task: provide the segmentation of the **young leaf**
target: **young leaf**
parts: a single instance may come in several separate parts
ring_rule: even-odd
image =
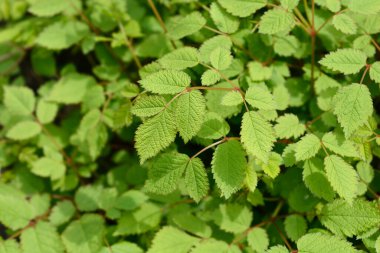
[[[304,235],[307,231],[307,225],[306,221],[302,216],[296,214],[292,215],[291,215],[286,218],[284,223],[285,231],[288,236],[291,240],[296,241]]]
[[[377,83],[379,83],[380,85],[380,61],[376,61],[378,62],[373,63],[370,68],[369,73],[371,79]]]
[[[31,114],[34,110],[35,104],[35,97],[32,90],[26,87],[5,87],[4,90],[4,98],[3,102],[5,106],[12,114],[19,115],[27,115]]]
[[[50,223],[54,225],[55,226],[59,226],[69,221],[74,215],[76,210],[75,211],[75,206],[70,201],[66,200],[64,201],[58,202],[52,209],[49,218]]]
[[[259,252],[263,252],[268,248],[269,244],[269,240],[267,232],[265,229],[258,227],[257,228],[253,228],[248,234],[247,236],[247,240],[249,245],[254,251]]]
[[[220,74],[216,71],[211,69],[207,69],[202,75],[201,79],[202,85],[207,86],[213,85],[214,84],[218,82],[221,78]]]
[[[281,6],[286,9],[288,10],[292,10],[297,7],[297,6],[299,2],[299,0],[281,0]]]
[[[49,177],[53,180],[56,180],[62,178],[66,171],[66,168],[63,162],[58,160],[53,159],[48,157],[43,157],[33,162],[32,169],[33,173],[42,177]]]
[[[240,92],[236,91],[231,91],[224,95],[222,99],[222,104],[228,106],[234,106],[242,104],[244,101]]]
[[[303,171],[303,180],[307,188],[316,196],[324,199],[328,201],[332,201],[335,196],[335,192],[327,178],[327,174],[324,172],[324,167],[323,160],[316,158],[311,158],[313,159],[306,160],[304,164]]]
[[[289,33],[293,28],[295,25],[295,21],[293,15],[283,9],[278,8],[274,8],[274,9],[267,11],[261,18],[259,29],[259,32],[265,34],[277,34],[275,33],[285,34]]]
[[[358,184],[358,178],[357,174],[353,168],[341,158],[335,155],[330,155],[325,158],[324,163],[327,177],[331,184],[333,188],[339,195],[350,203],[352,203],[353,199],[356,197]]]
[[[153,164],[152,168],[149,170],[149,174],[148,179],[146,182],[145,187],[148,191],[156,193],[165,195],[172,192],[177,188],[177,184],[179,180],[184,172],[186,167],[189,160],[188,156],[183,154],[177,153],[165,153],[158,157]]]
[[[155,95],[153,96],[141,96],[137,98],[132,108],[132,113],[137,116],[142,117],[149,117],[155,115],[164,110],[166,103],[165,99],[161,96]]]
[[[305,131],[306,130],[305,125],[300,123],[298,118],[296,115],[292,114],[285,114],[277,119],[277,123],[274,127],[274,129],[278,138],[287,139],[291,138],[292,137],[297,138],[302,135]]]
[[[200,239],[189,235],[182,231],[176,228],[170,226],[166,226],[161,229],[155,236],[151,248],[146,253],[187,253]],[[175,240],[172,239],[175,238]]]
[[[351,84],[340,89],[333,99],[335,105],[334,109],[334,113],[337,117],[340,124],[343,128],[346,138],[350,137],[354,131],[364,124],[373,113],[373,108],[371,96],[367,86],[359,84]]]
[[[59,235],[56,230],[51,224],[46,222],[40,221],[35,227],[31,227],[24,231],[21,235],[21,245],[23,252],[28,253],[64,253],[65,250],[63,244]]]
[[[354,74],[359,72],[366,64],[367,56],[362,52],[358,50],[354,49],[346,48],[348,49],[340,49],[327,55],[321,60],[318,62],[322,65],[332,70],[340,72],[344,74]]]
[[[200,51],[201,61],[205,63],[209,63],[210,61],[210,56],[213,51],[217,48],[220,47],[228,51],[230,51],[230,50],[232,46],[232,42],[230,38],[226,36],[220,35],[218,35],[207,40],[202,44],[199,50]]]
[[[370,202],[365,200],[359,199],[354,200],[352,204],[350,204],[343,200],[338,199],[334,201],[325,205],[321,212],[320,217],[321,223],[329,229],[334,233],[339,236],[349,236],[347,237],[357,236],[373,228],[378,228],[380,225],[380,211],[375,203]]]
[[[216,26],[221,32],[228,33],[233,33],[237,31],[239,27],[239,19],[226,12],[218,3],[215,2],[211,4],[210,9],[210,14],[213,21]]]
[[[209,240],[205,240],[198,244],[196,246],[192,251],[191,249],[191,253],[202,253],[217,252],[224,253],[235,252],[231,250],[235,247],[233,246],[231,247],[230,245],[223,241],[218,241],[214,239],[207,239]]]
[[[209,188],[209,184],[208,179],[203,162],[198,158],[196,157],[187,162],[189,163],[188,164],[186,168],[185,179],[185,184],[189,194],[196,202],[198,202],[204,197],[207,195]]]
[[[357,150],[353,142],[349,140],[345,140],[343,136],[342,135],[338,135],[331,132],[330,132],[328,133],[327,133],[323,136],[322,141],[325,147],[335,153],[342,156],[353,157],[358,157]]]
[[[62,234],[62,240],[68,253],[76,253],[80,252],[85,253],[91,253],[96,252],[101,249],[102,244],[102,240],[104,236],[104,222],[101,216],[94,214],[85,214],[78,220],[74,221],[68,225]]]
[[[277,107],[276,106],[273,96],[270,92],[266,87],[265,85],[264,87],[258,86],[250,86],[247,91],[245,97],[246,101],[252,106],[259,109],[266,110],[273,110]]]
[[[170,145],[174,141],[176,134],[176,126],[174,114],[173,110],[169,106],[165,111],[158,115],[152,118],[147,120],[142,124],[138,128],[135,135],[135,139],[136,143],[135,146],[140,157],[140,162],[142,163],[146,160],[158,154],[162,150]]]
[[[259,113],[251,111],[252,112],[246,112],[243,117],[240,135],[241,135],[241,140],[245,149],[246,149],[249,154],[255,156],[259,159],[264,162],[264,163],[268,161],[270,152],[272,150],[273,144],[275,140],[274,132],[270,123],[265,120]]]
[[[162,70],[152,74],[141,80],[139,82],[145,89],[154,93],[163,94],[173,94],[181,92],[187,87],[190,86],[191,80],[190,76],[184,72],[175,70]]]
[[[203,122],[204,117],[206,110],[206,102],[204,97],[200,91],[194,90],[195,91],[188,92],[179,97],[176,104],[176,117],[177,127],[179,131],[180,135],[186,143],[193,137],[195,136],[200,129]]]
[[[245,178],[245,173],[247,164],[245,157],[245,153],[241,146],[239,142],[235,140],[232,140],[225,143],[219,145],[216,149],[213,156],[212,163],[212,170],[214,178],[222,194],[225,198],[229,198],[230,196],[241,188]]]
[[[49,17],[57,14],[63,11],[68,8],[72,7],[69,2],[57,0],[41,0],[39,1],[33,2],[28,11],[30,12],[34,15],[41,17]]]
[[[319,253],[324,252],[345,253],[356,253],[357,251],[350,243],[346,241],[339,237],[321,233],[309,233],[300,238],[297,242],[298,253]]]
[[[247,17],[253,14],[258,10],[266,6],[266,0],[218,0],[222,7],[226,9],[227,11],[228,12],[235,16],[242,17]]]
[[[376,0],[362,0],[360,1],[350,1],[348,7],[350,11],[361,14],[368,15],[372,15],[376,14],[380,12],[380,2]]]
[[[205,117],[202,125],[201,128],[197,134],[198,137],[206,139],[218,139],[222,137],[227,135],[230,130],[230,128],[228,124],[222,117],[215,113],[211,112],[208,112]]]
[[[200,58],[198,50],[194,48],[190,47],[184,47],[175,50],[165,55],[158,60],[159,63],[162,67],[167,69],[184,70],[184,69],[196,66],[199,62],[199,58]]]
[[[36,40],[36,43],[43,47],[50,49],[56,50],[60,50],[65,49],[80,41],[89,31],[89,29],[87,25],[81,22],[73,20],[61,20],[47,26],[39,35]]]
[[[75,73],[71,73],[62,77],[53,87],[48,97],[48,101],[66,104],[74,104],[82,102],[88,88],[96,84],[94,79],[92,77],[80,74]]]
[[[29,139],[36,136],[37,135],[42,131],[41,126],[37,123],[33,121],[23,121],[16,124],[6,133],[6,137],[10,139],[17,140],[24,140]]]
[[[281,245],[276,245],[278,246],[274,246],[268,249],[265,253],[289,253],[289,251],[286,247]]]
[[[318,137],[313,134],[309,134],[305,136],[297,143],[295,156],[296,156],[297,161],[300,161],[309,159],[315,156],[318,152],[321,146],[321,143]]]
[[[333,16],[332,23],[336,29],[346,34],[355,34],[357,29],[356,23],[354,21],[351,17],[343,13],[342,13]]]
[[[223,70],[228,68],[230,65],[232,61],[232,57],[230,53],[230,51],[220,47],[216,47],[211,53],[210,56],[210,60],[213,67],[219,70]]]
[[[44,100],[40,100],[37,105],[36,115],[40,123],[45,124],[51,123],[55,118],[57,114],[58,110],[58,105],[54,103],[48,102]]]
[[[4,241],[2,239],[0,242],[0,253],[21,253],[21,250],[18,243],[13,239],[8,239]]]
[[[206,23],[206,19],[198,12],[193,12],[185,16],[177,17],[173,18],[167,25],[168,32],[168,36],[172,38],[173,39],[180,39],[187,36],[192,34],[200,30]]]
[[[249,227],[251,223],[253,218],[253,214],[251,210],[246,206],[234,203],[230,203],[228,204],[223,204],[219,205],[219,209],[215,210],[214,215],[214,219],[216,224],[220,226],[221,229],[228,232],[235,233],[235,234],[244,232]],[[234,214],[236,215],[229,215]]]
[[[15,230],[20,229],[28,225],[29,221],[33,218],[33,213],[32,206],[28,203],[26,199],[26,195],[10,186],[0,183],[0,222],[10,229]]]

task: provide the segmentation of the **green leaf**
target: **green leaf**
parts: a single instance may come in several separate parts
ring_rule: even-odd
[[[243,117],[240,135],[241,135],[241,141],[248,154],[255,156],[263,162],[267,162],[275,140],[274,132],[270,123],[265,120],[259,113],[252,111],[250,112],[246,112]]]
[[[212,234],[212,230],[210,226],[205,222],[199,218],[189,213],[178,213],[178,214],[174,216],[173,220],[174,222],[178,227],[198,236],[205,238],[210,238]]]
[[[140,208],[129,212],[125,212],[122,217],[118,220],[118,224],[114,236],[122,235],[126,235],[141,234],[151,230],[157,227],[161,220],[161,213],[162,211],[160,207],[152,203],[147,202],[147,203],[142,204]]]
[[[207,195],[209,188],[209,184],[208,179],[203,162],[198,158],[194,158],[189,161],[187,166],[186,169],[185,178],[185,182],[186,188],[190,196],[197,202],[198,202],[204,197]]]
[[[265,253],[289,253],[288,249],[284,246],[280,245],[276,246],[274,246],[267,250]]]
[[[87,90],[90,86],[95,85],[95,81],[92,77],[75,73],[71,73],[62,77],[53,87],[48,97],[48,101],[66,104],[74,104],[82,102],[83,99]]]
[[[245,178],[245,173],[247,164],[245,157],[245,153],[239,142],[235,140],[232,140],[225,143],[219,145],[216,149],[213,156],[212,163],[212,170],[214,178],[218,187],[221,191],[222,197],[229,198],[230,196],[241,188]]]
[[[173,94],[181,92],[187,87],[190,86],[191,80],[190,76],[184,72],[175,70],[162,70],[149,75],[138,82],[143,86],[143,88],[151,92],[161,94]]]
[[[249,228],[253,218],[253,214],[248,207],[238,204],[232,203],[227,204],[221,204],[218,209],[214,212],[214,218],[215,222],[219,225],[221,229],[235,234],[244,232],[245,230]]]
[[[226,9],[227,11],[228,12],[235,16],[242,17],[247,17],[253,14],[258,10],[266,6],[266,0],[218,0],[218,1],[222,7]]]
[[[214,84],[218,82],[221,78],[220,74],[216,71],[212,69],[207,69],[202,75],[201,79],[202,85],[207,86],[213,85]]]
[[[297,7],[298,3],[299,5],[299,0],[281,0],[281,6],[286,9],[288,10],[292,10]]]
[[[129,211],[129,210],[133,210],[139,207],[148,200],[148,198],[143,192],[136,190],[129,190],[118,197],[114,205],[116,208]]]
[[[149,175],[145,185],[145,187],[148,191],[153,192],[160,194],[167,194],[172,192],[177,188],[177,184],[179,180],[184,172],[188,162],[189,162],[189,157],[186,155],[178,153],[164,153],[157,158],[154,162],[152,167],[149,171]]]
[[[222,35],[218,35],[211,38],[205,41],[201,46],[199,50],[200,51],[201,61],[205,63],[209,63],[210,61],[210,56],[213,51],[217,48],[220,47],[230,51],[232,46],[232,42],[230,38],[226,36]]]
[[[234,106],[242,104],[244,101],[242,96],[240,92],[236,91],[232,91],[225,94],[222,99],[222,104],[228,106]]]
[[[267,88],[266,86],[261,86],[255,85],[249,87],[246,93],[245,98],[248,103],[255,108],[261,109],[264,110],[273,110],[276,108],[276,104],[274,100],[273,96]]]
[[[341,8],[341,4],[340,0],[330,0],[325,2],[326,6],[330,11],[334,12],[338,12]]]
[[[21,235],[21,245],[24,253],[64,253],[64,247],[60,237],[55,228],[51,224],[46,222],[40,221],[35,227],[31,227],[24,231]]]
[[[306,221],[302,216],[295,214],[287,217],[286,218],[284,222],[285,231],[288,236],[292,241],[296,241],[304,235],[307,231],[307,225]]]
[[[317,233],[309,233],[300,238],[297,243],[298,251],[300,253],[319,253],[323,252],[336,253],[355,253],[357,252],[352,245],[348,242],[336,236],[332,236],[327,234]]]
[[[47,26],[38,36],[36,40],[36,43],[41,46],[50,49],[56,50],[60,50],[68,48],[73,45],[77,43],[84,38],[89,31],[89,29],[87,25],[81,22],[73,20],[61,20]]]
[[[335,155],[330,155],[325,158],[324,162],[326,173],[327,173],[327,177],[331,184],[333,188],[339,195],[351,204],[357,193],[358,182],[358,178],[357,174],[353,168],[341,158]]]
[[[29,221],[33,218],[33,211],[31,206],[26,200],[26,195],[17,190],[10,186],[0,183],[0,222],[7,227],[13,230],[20,229],[28,225]]]
[[[32,2],[34,3],[30,6],[29,11],[30,12],[34,15],[41,17],[50,17],[60,13],[65,10],[69,8],[73,8],[72,4],[78,5],[74,1],[70,4],[70,2],[63,1],[57,0],[39,0],[41,1]]]
[[[54,103],[48,102],[44,100],[40,100],[37,105],[36,115],[40,123],[45,124],[51,123],[55,118],[57,114],[58,110],[58,105]]]
[[[319,138],[313,134],[309,134],[305,136],[297,143],[297,144],[295,152],[297,152],[295,154],[297,161],[300,161],[309,159],[315,156],[318,152],[321,147],[321,142]]]
[[[41,126],[37,123],[33,121],[23,121],[16,124],[7,132],[6,137],[10,139],[17,140],[24,140],[29,139],[36,136],[37,135],[42,131]]]
[[[213,239],[209,239],[209,240],[202,241],[201,243],[197,244],[195,248],[190,252],[193,253],[207,253],[212,252],[225,253],[229,253],[229,249],[232,247],[225,242],[223,241],[218,241]]]
[[[217,47],[211,52],[210,56],[210,60],[213,67],[219,70],[223,70],[227,69],[230,65],[232,61],[232,57],[230,51],[225,49],[221,47]]]
[[[153,96],[141,96],[137,98],[132,108],[132,113],[137,116],[142,117],[147,117],[155,115],[164,110],[166,103],[165,99],[161,96],[155,95]]]
[[[144,252],[137,244],[125,241],[124,241],[111,245],[113,246],[104,246],[101,251],[97,252],[100,253],[111,253],[109,252],[116,253],[122,253],[126,252],[131,253],[142,253]]]
[[[281,56],[285,56],[288,57],[297,53],[299,49],[300,45],[300,43],[296,36],[291,35],[286,35],[288,36],[277,37],[274,43],[274,49],[277,54]]]
[[[213,21],[217,28],[222,32],[230,34],[236,32],[238,29],[240,24],[239,19],[226,12],[220,5],[215,2],[211,4],[210,9],[210,14]]]
[[[34,110],[35,104],[35,98],[34,94],[32,90],[26,87],[13,87],[9,86],[11,87],[5,87],[4,90],[4,99],[3,101],[5,106],[12,114],[19,115],[27,115],[31,114]]]
[[[284,114],[284,115],[280,117],[277,119],[277,123],[274,127],[274,129],[278,138],[287,139],[291,138],[292,137],[297,138],[301,136],[305,131],[306,130],[305,125],[300,123],[298,118],[296,115],[292,114]]]
[[[380,251],[380,237],[379,235],[375,243],[376,253],[379,253]]]
[[[179,16],[172,18],[168,24],[167,25],[168,32],[168,36],[172,38],[173,39],[180,39],[187,36],[192,34],[200,30],[206,23],[206,19],[198,12],[193,12],[185,16]]]
[[[272,75],[272,68],[265,66],[258,62],[249,62],[248,65],[248,70],[250,77],[253,81],[262,81],[270,79]],[[260,87],[262,88],[266,87],[264,86],[265,87]]]
[[[368,231],[373,228],[378,228],[380,225],[380,211],[376,203],[372,203],[368,201],[360,199],[354,200],[352,204],[347,203],[347,201],[341,200],[339,199],[325,205],[322,210],[320,216],[320,222],[334,233],[339,236],[346,236],[348,237],[357,236]]]
[[[379,83],[380,85],[380,61],[376,61],[378,62],[373,63],[370,68],[369,73],[370,78],[377,83]]]
[[[362,52],[356,49],[346,48],[348,49],[340,49],[327,55],[321,60],[318,62],[322,65],[332,70],[340,72],[344,74],[354,74],[359,72],[366,64],[367,56]]]
[[[322,138],[322,141],[325,147],[335,153],[342,156],[353,157],[358,157],[357,150],[353,142],[349,140],[344,140],[344,136],[336,134],[329,132],[330,133],[326,133]]]
[[[269,244],[269,240],[267,232],[265,229],[258,227],[256,228],[254,228],[248,233],[247,238],[248,244],[254,251],[259,252],[263,252],[268,248]]]
[[[227,122],[221,117],[217,114],[212,112],[208,112],[205,116],[203,123],[200,130],[198,131],[197,136],[201,138],[208,139],[218,139],[222,137],[227,135],[230,130],[230,128]]]
[[[283,9],[277,8],[273,8],[275,9],[269,10],[261,17],[261,19],[259,28],[259,32],[265,34],[277,34],[275,33],[285,34],[289,33],[293,28],[295,26],[295,22],[294,18],[292,14]]]
[[[165,111],[158,115],[152,118],[147,120],[142,124],[138,128],[135,135],[135,139],[136,143],[135,145],[137,152],[140,157],[140,162],[142,163],[146,160],[158,154],[162,150],[169,146],[174,140],[176,135],[176,125],[173,111],[169,106]]]
[[[166,226],[159,231],[155,236],[151,248],[146,253],[187,253],[200,239],[189,235],[178,229],[170,226]],[[172,239],[175,238],[175,240]]]
[[[182,95],[177,99],[176,108],[176,118],[177,128],[181,137],[182,137],[186,144],[191,138],[195,136],[200,129],[203,122],[204,117],[206,110],[206,101],[204,97],[200,91],[195,90],[186,93]]]
[[[353,19],[348,15],[343,13],[342,13],[333,16],[332,23],[336,29],[346,34],[356,34],[357,26]]]
[[[199,62],[200,56],[198,50],[194,48],[190,47],[184,47],[175,50],[165,55],[158,60],[159,64],[164,68],[169,69],[181,70],[192,67],[196,66]]]
[[[52,209],[51,214],[50,212],[49,220],[53,225],[58,226],[63,224],[67,222],[74,216],[75,212],[75,208],[71,201],[66,200],[64,201],[58,202]]]
[[[74,221],[68,225],[62,234],[62,240],[68,253],[93,253],[99,251],[102,246],[104,237],[104,222],[101,216],[94,214],[85,214],[78,220]]]
[[[376,14],[380,12],[380,2],[376,0],[362,0],[360,1],[350,1],[348,7],[350,11],[361,14],[368,15],[372,15]]]
[[[313,159],[306,160],[304,164],[303,171],[303,180],[307,188],[316,196],[324,199],[328,201],[332,201],[335,197],[335,193],[332,187],[327,178],[327,176],[324,170],[324,165],[322,160],[318,158],[311,158]]]
[[[260,166],[263,171],[270,177],[274,179],[275,178],[279,175],[280,171],[280,165],[282,165],[283,161],[282,157],[278,154],[274,152],[271,152],[269,158],[267,162],[265,163],[259,160],[256,161],[257,165]]]
[[[97,210],[100,206],[99,201],[100,203],[100,197],[102,189],[102,187],[94,185],[87,185],[79,188],[75,194],[75,202],[78,209],[82,211],[86,211],[88,212]]]
[[[340,124],[343,128],[346,138],[350,137],[354,131],[364,124],[373,113],[373,106],[371,96],[367,86],[359,84],[351,84],[340,89],[334,97],[334,113],[337,117]]]
[[[37,175],[43,177],[49,177],[53,180],[57,180],[63,177],[66,171],[66,169],[65,164],[61,161],[57,160],[47,157],[43,157],[33,162],[32,167],[32,172]]]
[[[21,250],[18,244],[15,240],[9,239],[8,239],[4,241],[0,240],[0,253],[21,253]]]

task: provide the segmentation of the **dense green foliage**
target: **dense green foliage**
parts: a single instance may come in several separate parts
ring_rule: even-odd
[[[0,126],[0,253],[263,253],[336,253],[363,252],[380,253],[380,116],[380,0],[36,0],[0,0]]]

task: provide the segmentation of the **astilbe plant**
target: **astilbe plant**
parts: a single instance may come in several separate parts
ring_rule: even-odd
[[[380,103],[380,0],[372,0],[64,0],[1,0],[0,5],[0,80],[2,102],[0,106],[0,170],[0,253],[254,253],[321,253],[380,252],[380,132],[378,128]]]

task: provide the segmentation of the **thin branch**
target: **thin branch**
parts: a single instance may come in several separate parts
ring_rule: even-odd
[[[218,141],[207,146],[198,152],[189,159],[191,160],[198,156],[202,153],[211,148],[218,145],[231,140],[240,140],[240,137],[224,137],[224,138]]]
[[[122,33],[124,40],[125,43],[129,50],[130,51],[135,63],[139,69],[142,68],[142,65],[136,53],[132,43],[131,42],[128,38],[128,37],[125,30],[124,26],[119,22],[119,28]]]
[[[160,25],[163,30],[166,35],[168,32],[167,28],[162,18],[153,1],[151,0],[147,0],[149,5],[153,12]],[[174,49],[176,49],[176,46],[173,40],[171,38],[170,41]]]
[[[371,65],[370,64],[366,64],[366,66],[365,71],[364,71],[360,81],[360,84],[362,84],[366,75],[367,74],[369,69],[370,69]]]

